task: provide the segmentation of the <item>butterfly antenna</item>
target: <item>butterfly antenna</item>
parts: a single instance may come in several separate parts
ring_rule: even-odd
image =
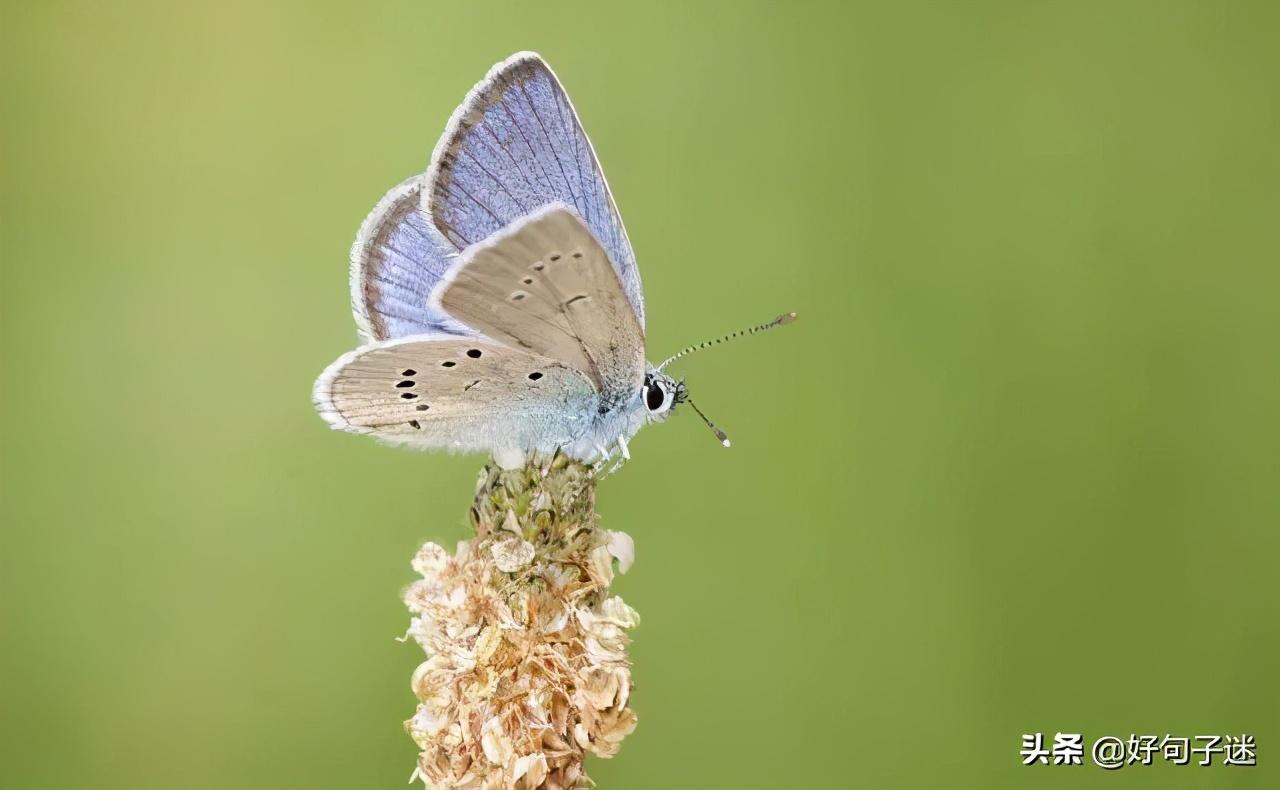
[[[657,370],[661,371],[670,363],[689,354],[744,336],[760,333],[794,321],[798,317],[795,312],[790,312],[781,315],[769,322],[733,332],[724,336],[688,347],[671,356],[657,366]],[[721,436],[722,442],[728,441]],[[707,420],[709,426],[713,425]]]
[[[730,441],[726,434],[715,425],[696,405],[692,400],[686,400],[689,404],[713,432],[724,447],[731,447]]]

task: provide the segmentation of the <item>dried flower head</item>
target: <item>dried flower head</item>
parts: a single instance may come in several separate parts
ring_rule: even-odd
[[[423,546],[412,563],[422,578],[407,589],[404,601],[413,615],[409,632],[429,656],[410,681],[420,705],[405,727],[421,749],[417,773],[430,788],[546,788],[564,790],[592,785],[582,768],[585,752],[611,758],[637,723],[629,704],[631,681],[627,631],[639,623],[638,614],[618,597],[607,594],[616,561],[624,573],[634,560],[634,545],[627,535],[597,528],[595,481],[588,468],[558,455],[509,472],[490,466],[482,471],[472,512],[477,538],[459,543],[452,556],[433,542]]]

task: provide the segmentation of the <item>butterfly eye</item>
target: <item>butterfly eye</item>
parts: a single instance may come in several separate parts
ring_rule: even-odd
[[[672,403],[672,396],[662,381],[652,379],[645,389],[644,395],[646,407],[650,413],[660,414],[668,410]]]

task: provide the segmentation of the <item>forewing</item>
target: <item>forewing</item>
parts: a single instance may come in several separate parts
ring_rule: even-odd
[[[316,382],[313,396],[317,410],[332,427],[418,447],[478,451],[501,449],[548,450],[568,444],[580,432],[584,414],[589,414],[598,397],[584,375],[548,359],[479,339],[461,339],[446,335],[422,335],[366,345],[339,358]]]
[[[573,206],[605,248],[641,327],[645,326],[643,294],[635,257],[602,170],[570,100],[549,66],[536,53],[519,53],[493,67],[484,80],[475,86],[455,113],[436,148],[427,175],[426,209],[440,231],[460,249],[481,241],[518,218],[556,201]]]
[[[608,405],[617,405],[634,395],[641,387],[645,368],[643,332],[603,248],[570,207],[552,204],[522,218],[461,255],[433,297],[441,309],[492,339],[554,360],[587,375]]]
[[[474,332],[428,305],[428,296],[446,272],[457,251],[440,233],[421,207],[423,176],[418,176],[402,183],[386,194],[363,223],[351,251],[351,283],[353,312],[362,338],[367,342],[430,332],[472,336]]]

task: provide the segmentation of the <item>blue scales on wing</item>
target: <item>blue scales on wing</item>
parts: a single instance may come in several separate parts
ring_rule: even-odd
[[[426,179],[424,208],[441,234],[459,250],[482,241],[510,223],[549,203],[563,203],[573,207],[606,251],[642,328],[644,324],[643,293],[634,254],[597,158],[566,93],[547,64],[535,53],[520,53],[495,66],[470,93],[454,115],[436,149]]]
[[[458,249],[441,235],[422,208],[422,176],[416,176],[393,188],[377,205],[363,224],[351,251],[351,281],[353,312],[362,338],[366,341],[378,341],[426,333],[475,336],[474,331],[428,304],[428,298],[458,253]]]

